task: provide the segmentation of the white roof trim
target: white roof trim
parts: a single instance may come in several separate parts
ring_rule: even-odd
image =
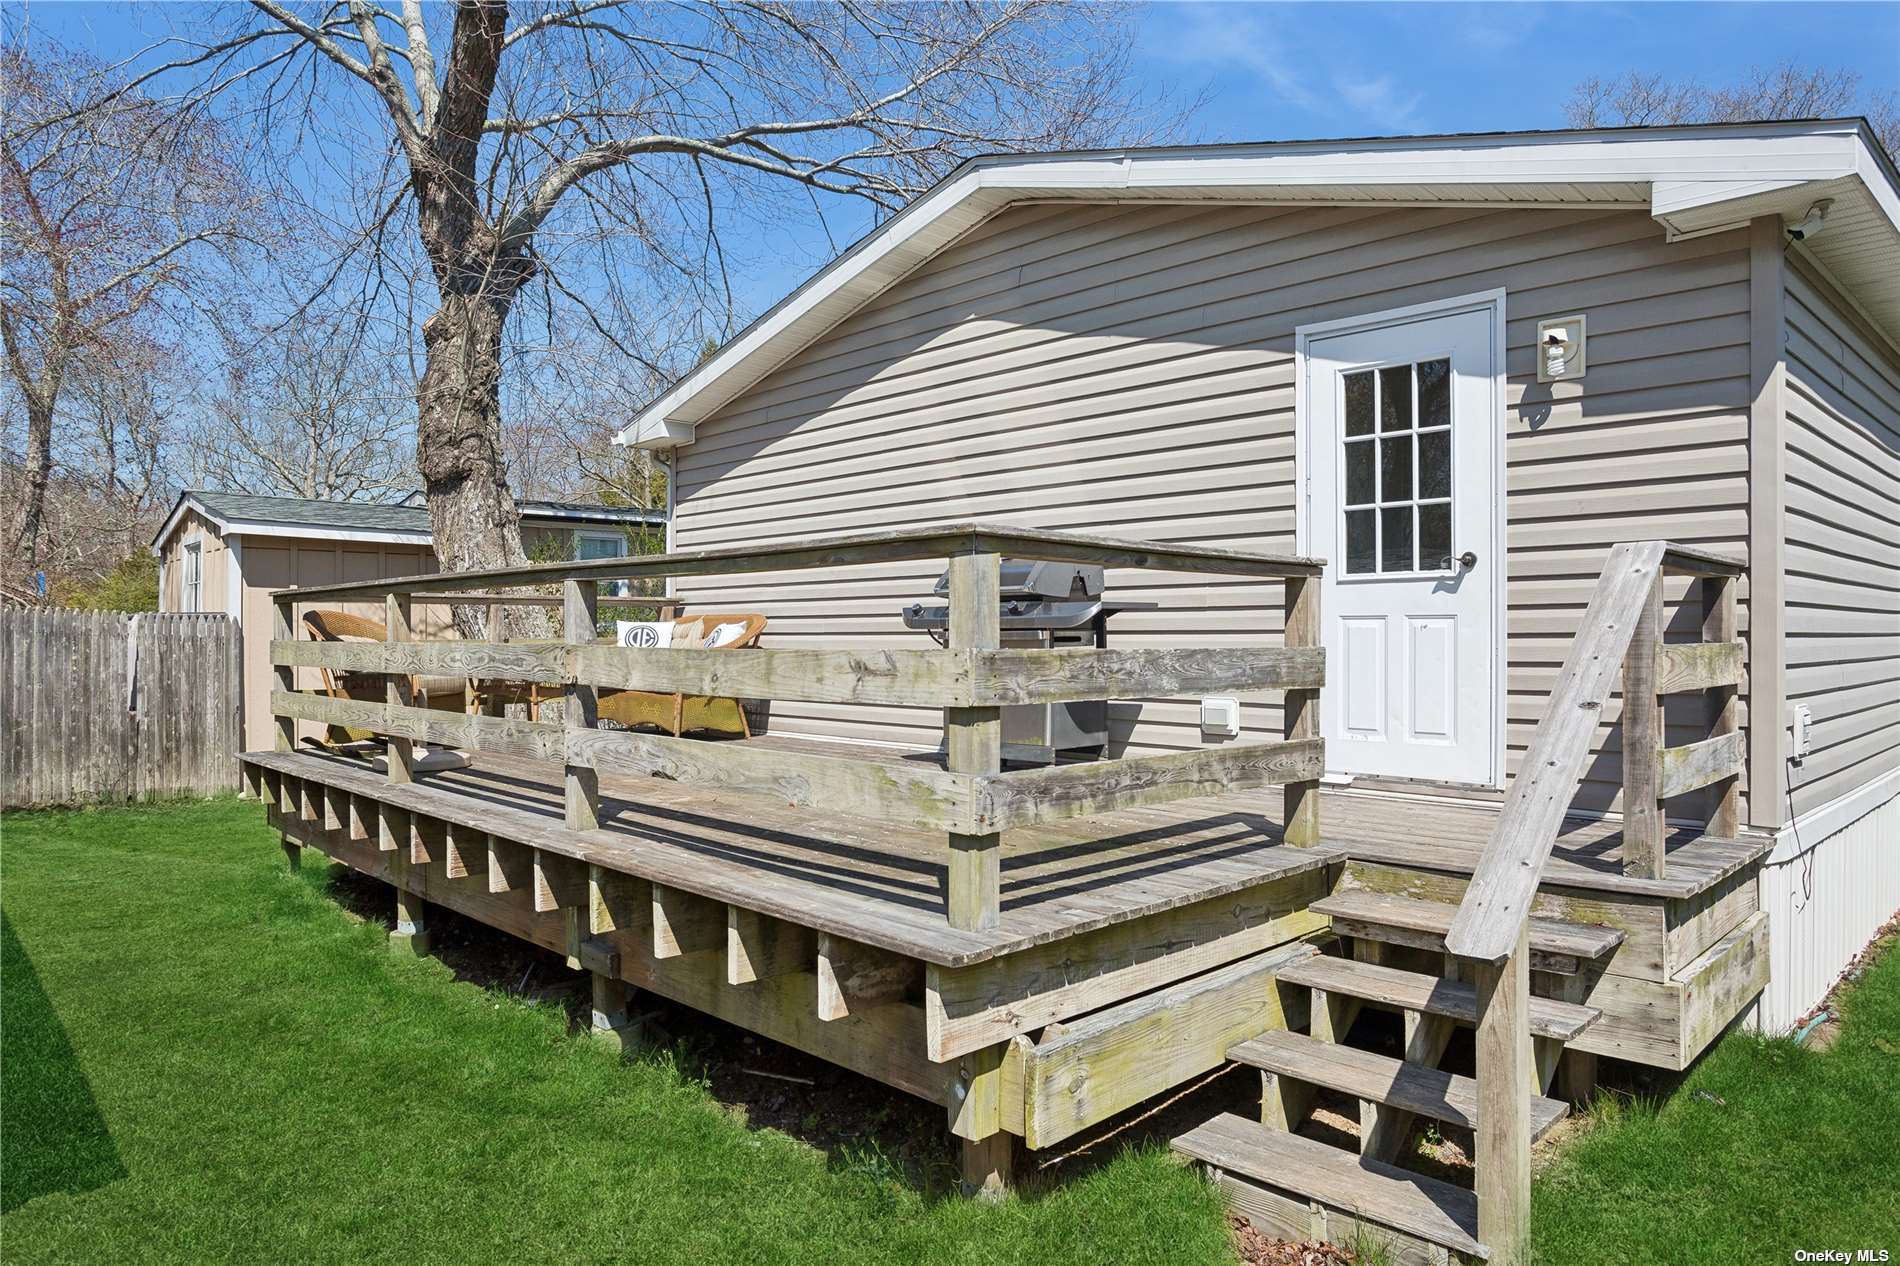
[[[1875,153],[1859,120],[1828,121],[1188,147],[1117,152],[984,157],[966,163],[816,274],[637,415],[614,442],[659,450],[693,442],[696,425],[978,223],[1013,203],[1061,198],[1273,201],[1306,191],[1327,201],[1392,200],[1399,189],[1421,201],[1482,205],[1624,202],[1629,195],[1615,186],[1648,188],[1650,212],[1676,237],[1719,231],[1761,214],[1800,215],[1815,185],[1844,181],[1859,188],[1900,244],[1900,192],[1894,173]],[[1900,328],[1900,307],[1887,316]]]

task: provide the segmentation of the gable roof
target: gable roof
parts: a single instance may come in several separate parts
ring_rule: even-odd
[[[155,551],[175,530],[187,510],[196,510],[226,535],[291,536],[381,543],[431,545],[432,529],[426,504],[417,493],[397,505],[271,496],[204,490],[183,491],[151,542]],[[561,502],[528,500],[517,503],[524,521],[537,525],[598,523],[616,525],[664,523],[664,511]]]
[[[1797,221],[1821,198],[1833,199],[1826,230],[1801,244],[1887,331],[1900,331],[1900,178],[1861,118],[1816,121],[1495,133],[985,156],[969,160],[810,278],[643,410],[614,439],[619,444],[661,449],[692,442],[698,424],[966,233],[1008,206],[1030,201],[1135,202],[1159,200],[1349,203],[1473,206],[1622,206],[1649,211],[1674,240],[1733,229],[1766,214]]]

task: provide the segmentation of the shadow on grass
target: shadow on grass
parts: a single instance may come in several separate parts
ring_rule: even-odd
[[[25,950],[4,914],[0,914],[0,1064],[6,1071],[0,1082],[0,1120],[4,1125],[6,1143],[0,1165],[0,1213],[10,1212],[42,1194],[88,1192],[128,1176],[69,1038]]]
[[[780,1132],[824,1154],[828,1169],[909,1187],[929,1199],[958,1198],[958,1144],[950,1134],[943,1108],[813,1056],[651,993],[635,993],[631,1008],[641,1038],[633,1059],[669,1066],[677,1077],[697,1083],[747,1128]],[[1143,1104],[1034,1155],[1018,1147],[1015,1165],[1018,1198],[1032,1200],[1109,1163],[1124,1149],[1158,1146],[1219,1111],[1258,1112],[1258,1077],[1205,1078],[1156,1104]],[[587,973],[567,969],[563,956],[433,903],[426,908],[432,957],[459,982],[563,1012],[570,1033],[581,1034],[590,1022],[591,998]],[[381,880],[332,863],[319,882],[326,896],[357,919],[389,929],[394,927],[394,889]]]

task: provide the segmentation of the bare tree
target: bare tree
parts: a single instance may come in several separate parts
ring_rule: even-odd
[[[193,478],[205,485],[316,499],[389,500],[415,488],[410,431],[414,416],[415,384],[401,355],[370,343],[358,321],[303,315],[250,339],[229,340],[225,389],[209,401],[201,425],[189,441]]]
[[[1633,70],[1610,78],[1591,77],[1576,85],[1564,109],[1572,127],[1649,126],[1690,123],[1807,119],[1864,115],[1890,155],[1900,146],[1900,113],[1894,93],[1864,90],[1860,73],[1845,68],[1805,67],[1790,62],[1765,69],[1753,68],[1731,85],[1713,87]]]
[[[0,51],[0,89],[7,106],[0,132],[0,328],[9,385],[21,398],[25,420],[20,492],[12,535],[16,555],[30,573],[41,561],[41,536],[56,447],[55,419],[70,372],[82,356],[107,367],[114,339],[134,337],[139,328],[182,303],[204,280],[205,255],[244,238],[255,201],[240,190],[217,129],[195,111],[164,106],[132,91],[105,92],[102,67],[82,57],[57,52],[35,58],[11,47]]]
[[[501,416],[510,322],[524,320],[523,298],[550,344],[558,304],[662,382],[680,367],[669,349],[697,346],[705,331],[665,328],[665,296],[680,287],[731,308],[720,229],[727,208],[751,215],[834,194],[890,213],[969,153],[1130,140],[1150,112],[1130,95],[1125,65],[1132,29],[1120,7],[1023,0],[934,4],[880,3],[801,4],[732,0],[685,5],[579,0],[512,9],[504,0],[461,0],[449,7],[402,0],[399,10],[363,0],[317,6],[254,0],[256,20],[213,44],[177,42],[175,59],[148,76],[204,72],[196,90],[244,91],[278,143],[346,116],[321,148],[356,178],[357,247],[399,270],[405,238],[425,258],[435,311],[420,325],[424,362],[417,396],[416,449],[442,566],[452,570],[522,559],[517,515],[507,481]],[[370,144],[366,101],[388,143]]]

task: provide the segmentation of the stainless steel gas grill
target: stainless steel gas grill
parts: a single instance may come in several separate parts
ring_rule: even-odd
[[[1105,599],[1103,568],[1058,562],[1005,560],[1000,564],[1001,638],[1004,648],[1106,647],[1108,618],[1121,611],[1154,609],[1155,603],[1116,603]],[[1107,704],[1104,700],[1011,706],[1002,709],[1003,760],[1016,763],[1052,763],[1061,754],[1073,757],[1098,756],[1107,742]],[[916,603],[903,610],[906,627],[926,632],[942,646],[948,639],[948,606]],[[947,571],[937,582],[933,592],[940,598],[948,598],[949,580]]]

